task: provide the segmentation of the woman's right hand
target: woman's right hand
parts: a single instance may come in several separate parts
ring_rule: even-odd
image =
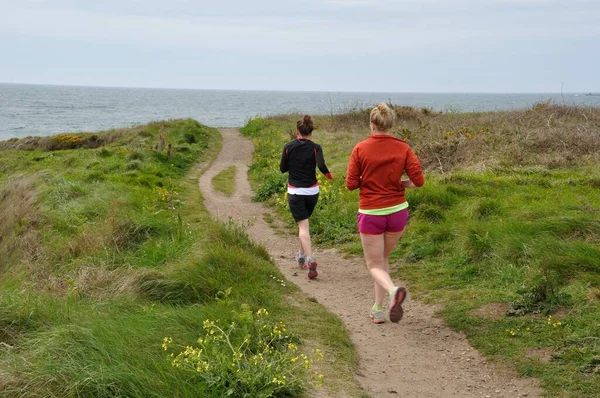
[[[407,188],[417,188],[417,186],[411,181],[413,180],[401,180],[401,183],[402,187]]]

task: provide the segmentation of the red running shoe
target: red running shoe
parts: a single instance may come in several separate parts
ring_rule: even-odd
[[[317,267],[317,263],[312,257],[308,263],[308,275],[307,273],[308,279],[315,279],[318,275],[318,273],[316,269]]]
[[[403,287],[399,287],[395,289],[390,301],[390,306],[389,317],[391,322],[397,323],[402,319],[404,311],[403,312],[402,304],[405,299],[407,295],[406,289]]]

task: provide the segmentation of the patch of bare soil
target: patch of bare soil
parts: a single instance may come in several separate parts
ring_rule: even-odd
[[[526,356],[529,358],[536,359],[544,363],[548,363],[552,360],[553,356],[553,351],[547,348],[532,348],[528,350],[527,349]]]
[[[490,303],[483,306],[469,311],[469,314],[477,316],[487,320],[497,320],[501,319],[506,316],[506,314],[510,307],[509,303]]]
[[[450,330],[434,314],[434,308],[410,299],[410,287],[403,320],[398,324],[387,322],[381,325],[374,325],[367,316],[373,302],[373,284],[362,258],[344,258],[334,250],[314,249],[319,263],[319,278],[311,281],[298,269],[294,259],[298,244],[296,237],[276,233],[265,221],[276,222],[272,216],[264,216],[272,212],[259,204],[251,202],[252,192],[246,175],[253,148],[251,143],[235,129],[222,129],[223,143],[222,151],[212,165],[200,178],[199,185],[205,199],[205,205],[211,214],[224,221],[231,219],[248,226],[247,231],[252,238],[266,247],[275,263],[288,280],[298,285],[306,295],[314,297],[343,320],[360,357],[359,371],[356,376],[366,393],[374,397],[406,396],[423,398],[430,397],[539,397],[540,391],[535,380],[520,378],[491,364],[470,346],[464,335]],[[237,169],[235,193],[229,198],[214,190],[210,181],[216,174],[234,164]]]

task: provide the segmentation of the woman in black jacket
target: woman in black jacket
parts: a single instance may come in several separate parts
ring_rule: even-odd
[[[282,173],[289,172],[287,192],[288,203],[292,214],[298,225],[299,231],[300,250],[296,256],[299,266],[303,269],[308,269],[308,278],[313,279],[317,277],[317,263],[312,253],[308,219],[312,214],[318,200],[319,192],[319,187],[316,175],[316,166],[329,179],[333,178],[325,163],[322,147],[312,141],[312,133],[314,129],[313,121],[311,116],[305,115],[302,120],[297,122],[296,139],[284,145],[280,163],[280,169]]]

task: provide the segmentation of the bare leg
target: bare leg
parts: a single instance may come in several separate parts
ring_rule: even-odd
[[[309,223],[308,219],[304,219],[306,220],[301,220],[297,222],[299,230],[299,238],[301,250],[307,257],[312,256],[311,243],[309,228]]]
[[[391,253],[396,246],[401,236],[403,235],[404,231],[391,233],[389,232],[384,233],[384,250],[383,257],[384,265],[383,269],[389,274],[389,257]],[[384,291],[381,287],[378,294],[376,291],[376,300],[378,299],[382,301],[375,301],[379,304],[382,303],[385,298],[385,294],[390,291]]]
[[[385,243],[384,234],[378,235],[370,235],[360,233],[366,263],[371,275],[375,282],[375,297],[377,305],[382,305],[386,293],[395,288],[395,286],[389,275],[389,267],[384,257]]]
[[[404,230],[399,232],[384,232],[384,252],[383,254],[385,267],[389,274],[389,257],[391,253],[404,233]]]

